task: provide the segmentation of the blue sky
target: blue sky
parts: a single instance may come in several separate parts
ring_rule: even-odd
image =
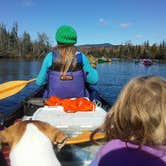
[[[37,33],[46,33],[49,37],[52,44],[56,44],[54,39],[55,33],[58,27],[65,24],[73,26],[76,30],[78,35],[78,45],[83,44],[96,44],[103,43],[120,44],[125,43],[129,41],[134,44],[143,44],[145,40],[149,40],[150,43],[159,43],[163,40],[166,40],[166,0],[5,0],[1,0],[0,5],[0,23],[4,23],[9,30],[15,21],[19,26],[19,34],[21,34],[25,31],[29,32],[34,41],[37,37]]]

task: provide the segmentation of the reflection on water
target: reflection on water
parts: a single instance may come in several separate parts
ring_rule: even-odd
[[[22,80],[27,80],[32,78],[36,76],[40,69],[41,63],[37,61],[32,61],[18,60],[4,59],[0,59],[0,83],[7,82],[5,81]]]

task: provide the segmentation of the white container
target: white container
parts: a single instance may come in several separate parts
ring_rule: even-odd
[[[104,121],[107,112],[100,107],[96,107],[95,111],[84,112],[68,113],[67,113],[63,111],[63,107],[59,106],[46,106],[39,108],[34,114],[32,117],[32,120],[38,120],[42,121],[47,122],[55,127],[56,127],[62,130],[68,134],[70,136],[74,136],[78,135],[84,131],[89,130],[93,130],[101,125]]]

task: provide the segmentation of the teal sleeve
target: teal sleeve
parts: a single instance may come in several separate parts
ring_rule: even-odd
[[[52,64],[52,53],[50,53],[52,52],[48,53],[44,59],[39,73],[36,79],[36,84],[40,86],[41,86],[47,83],[47,73],[48,69]]]
[[[83,68],[84,70],[87,74],[87,76],[86,81],[90,84],[96,84],[98,80],[98,74],[97,70],[92,67],[89,62],[88,58],[83,54],[82,53],[83,57],[82,55],[83,64]]]

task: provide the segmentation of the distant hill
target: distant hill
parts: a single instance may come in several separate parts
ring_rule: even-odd
[[[114,49],[112,48],[117,46],[118,45],[113,45],[109,43],[104,43],[100,44],[92,44],[78,45],[77,46],[80,50],[87,54],[91,52],[96,52],[97,51],[102,52],[100,51],[104,50],[108,52],[112,49]]]
[[[92,47],[106,47],[115,46],[109,43],[103,43],[101,44],[90,44],[78,45],[79,48],[84,48],[87,47],[85,48]]]

